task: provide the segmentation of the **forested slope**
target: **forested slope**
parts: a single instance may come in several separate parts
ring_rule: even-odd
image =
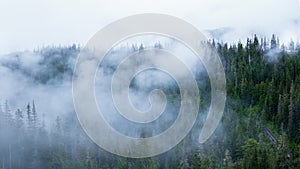
[[[1,169],[14,168],[50,168],[54,169],[67,168],[89,169],[110,168],[215,168],[300,168],[300,47],[292,42],[286,46],[280,46],[278,41],[274,35],[269,42],[264,39],[259,40],[256,36],[249,38],[245,44],[240,43],[232,45],[221,43],[210,42],[219,53],[226,72],[227,84],[227,101],[222,120],[216,131],[206,143],[201,145],[194,141],[194,131],[200,128],[195,129],[177,146],[168,152],[156,157],[141,159],[132,159],[120,157],[111,154],[101,149],[90,140],[85,134],[77,121],[75,112],[69,112],[63,116],[58,114],[55,121],[44,117],[43,112],[39,112],[39,105],[30,99],[25,102],[23,108],[10,106],[11,100],[2,102],[0,109],[0,155]],[[53,85],[64,84],[63,81],[71,81],[72,73],[76,57],[81,48],[74,45],[69,47],[59,47],[45,48],[34,51],[33,55],[41,58],[36,64],[38,68],[27,67],[22,62],[23,53],[9,54],[10,59],[1,61],[1,66],[16,73],[28,76],[33,82],[38,84]],[[204,96],[201,100],[209,100],[208,96]],[[141,47],[133,50],[143,50]]]

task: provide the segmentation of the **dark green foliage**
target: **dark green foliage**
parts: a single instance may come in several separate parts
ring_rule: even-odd
[[[20,109],[11,110],[7,101],[2,107],[0,103],[0,168],[29,168],[60,169],[75,168],[98,169],[115,168],[120,169],[135,168],[139,169],[172,168],[187,168],[196,169],[219,168],[234,168],[257,169],[274,168],[278,169],[285,168],[300,168],[300,50],[293,48],[294,44],[290,44],[289,51],[279,50],[278,40],[273,34],[269,49],[264,37],[260,44],[256,35],[245,44],[230,45],[217,43],[213,40],[213,45],[219,53],[226,72],[227,88],[227,103],[221,123],[215,132],[205,144],[200,145],[192,139],[194,137],[192,132],[178,145],[168,152],[154,158],[136,159],[124,158],[113,155],[101,149],[92,142],[84,133],[76,119],[75,113],[70,117],[57,117],[50,127],[46,128],[44,120],[33,101],[29,103],[24,110]],[[37,52],[44,57],[39,65],[43,66],[47,65],[47,71],[31,75],[39,83],[50,83],[53,78],[59,79],[72,74],[72,68],[69,64],[70,58],[74,58],[80,49],[74,45],[68,48],[47,48]],[[201,107],[204,101],[209,100],[208,96],[204,94],[201,99]],[[144,50],[144,46],[132,45],[135,50]],[[155,47],[161,49],[162,45],[158,42]],[[14,69],[19,69],[15,64]],[[141,137],[147,137],[146,133]],[[201,92],[206,91],[201,88]]]

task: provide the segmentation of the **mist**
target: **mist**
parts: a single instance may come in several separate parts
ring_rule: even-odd
[[[44,116],[46,124],[47,122],[54,121],[57,116],[64,116],[68,113],[74,112],[73,108],[71,88],[71,77],[76,57],[78,53],[77,49],[59,48],[46,48],[41,51],[31,52],[29,51],[16,53],[5,55],[0,57],[0,86],[1,90],[0,95],[3,104],[5,100],[8,100],[10,107],[15,108],[11,110],[18,108],[25,112],[27,104],[32,102],[34,100],[38,106],[37,108],[39,113]]]
[[[2,108],[7,104],[13,119],[16,119],[15,111],[18,109],[23,112],[23,117],[24,127],[30,127],[27,121],[28,115],[28,108],[35,106],[35,110],[39,119],[39,126],[43,126],[50,133],[56,130],[58,120],[78,127],[71,127],[72,133],[76,133],[79,125],[73,106],[72,93],[72,76],[77,57],[81,49],[79,46],[74,45],[66,47],[49,47],[22,52],[11,53],[0,57],[0,85],[1,91],[0,96]],[[111,97],[110,88],[112,75],[122,60],[131,55],[140,51],[157,48],[158,49],[164,48],[177,56],[192,72],[195,78],[200,85],[201,105],[201,112],[199,116],[200,121],[204,121],[208,107],[210,90],[208,76],[201,62],[188,48],[169,38],[149,35],[149,36],[131,38],[112,48],[99,65],[95,81],[96,91],[96,98],[104,113],[105,117],[108,121],[119,133],[133,137],[149,137],[154,136],[166,130],[175,121],[180,109],[180,92],[175,80],[169,75],[159,70],[151,69],[140,73],[132,80],[129,91],[130,99],[136,109],[143,111],[149,108],[150,104],[148,98],[151,91],[155,89],[161,89],[165,94],[167,98],[167,105],[162,115],[156,120],[148,124],[139,124],[129,121],[120,115],[115,108]],[[195,130],[193,136],[193,141],[196,145],[200,130]],[[202,124],[198,119],[197,128],[199,129]]]
[[[202,63],[188,48],[172,39],[153,36],[142,37],[134,37],[114,46],[105,56],[99,65],[95,78],[95,97],[106,120],[116,131],[124,135],[136,138],[145,138],[157,135],[169,128],[177,118],[181,102],[179,87],[173,77],[158,69],[148,69],[135,75],[130,84],[128,92],[131,103],[138,111],[145,112],[150,108],[149,96],[152,90],[159,89],[163,91],[167,100],[165,109],[160,117],[150,123],[142,124],[130,121],[119,114],[115,107],[111,92],[111,80],[120,63],[128,57],[141,53],[145,50],[160,49],[169,51],[178,57],[191,71],[198,84],[200,99],[199,113],[194,127],[184,140],[170,151],[155,157],[142,159],[123,158],[112,154],[100,148],[85,133],[81,127],[75,113],[72,97],[72,76],[77,57],[83,49],[76,45],[61,47],[47,47],[30,51],[12,53],[0,56],[0,116],[0,133],[1,137],[0,150],[0,159],[2,168],[20,168],[24,166],[28,168],[62,168],[98,168],[108,165],[112,168],[119,166],[130,168],[138,167],[142,164],[173,168],[179,165],[187,166],[192,165],[191,161],[197,154],[197,160],[203,162],[211,158],[215,160],[207,164],[223,165],[224,159],[235,165],[234,158],[240,158],[236,153],[235,148],[243,145],[247,138],[253,138],[269,145],[268,139],[261,131],[267,127],[262,120],[263,116],[258,106],[252,106],[258,99],[247,99],[247,94],[256,97],[255,93],[247,92],[248,88],[247,84],[240,89],[234,85],[239,77],[242,84],[246,82],[240,77],[235,75],[236,68],[228,69],[236,65],[235,60],[247,65],[253,66],[257,57],[251,53],[246,55],[252,44],[244,48],[239,47],[245,58],[238,60],[224,57],[225,53],[232,57],[237,56],[238,48],[220,43],[214,44],[221,58],[227,74],[229,96],[222,120],[215,132],[205,144],[199,144],[198,139],[202,126],[206,118],[210,100],[210,84],[208,75]],[[280,62],[282,67],[282,55],[291,55],[290,60],[297,54],[298,47],[286,51],[276,42],[275,46],[271,44],[264,48],[263,43],[253,48],[261,52],[262,63],[268,66],[268,71]],[[271,79],[269,72],[265,75],[267,79]],[[241,94],[236,94],[234,90],[241,90]],[[259,87],[265,83],[256,82]],[[172,60],[164,64],[172,64]],[[245,73],[240,66],[240,72]],[[288,87],[282,91],[289,91]],[[291,99],[284,94],[284,98]],[[264,100],[263,104],[270,104]],[[279,98],[276,96],[268,98]],[[245,113],[251,112],[249,116]]]

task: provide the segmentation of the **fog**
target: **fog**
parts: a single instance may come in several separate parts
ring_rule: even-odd
[[[72,71],[78,51],[74,50],[64,55],[62,51],[68,52],[68,48],[65,49],[61,48],[47,48],[39,52],[29,52],[31,51],[8,54],[0,57],[0,86],[1,90],[0,95],[2,105],[6,99],[9,103],[10,108],[14,111],[18,108],[25,112],[27,104],[32,102],[34,100],[37,106],[37,111],[46,118],[45,120],[48,125],[50,121],[55,121],[56,116],[64,116],[68,113],[73,112],[73,108],[71,88],[71,79]],[[67,69],[63,72],[60,72],[58,67],[54,66],[66,66],[62,69]],[[60,65],[61,62],[64,65]]]
[[[141,37],[135,37],[125,41],[111,49],[99,66],[95,81],[97,101],[99,105],[106,105],[101,107],[109,123],[123,134],[127,134],[134,137],[140,137],[147,132],[147,136],[157,135],[168,128],[174,121],[179,113],[180,101],[179,88],[174,79],[169,75],[161,71],[152,69],[140,73],[132,80],[129,95],[131,101],[136,109],[142,111],[150,107],[148,97],[151,91],[157,88],[164,91],[168,100],[165,111],[161,117],[152,123],[144,125],[131,122],[123,118],[116,110],[113,103],[110,91],[111,79],[116,68],[121,61],[128,56],[141,50],[151,49],[164,47],[184,62],[193,73],[200,86],[201,91],[200,95],[207,98],[210,94],[206,87],[209,86],[207,74],[200,60],[186,47],[172,39],[149,35],[142,38],[147,39],[143,41]],[[39,118],[43,119],[49,131],[53,126],[58,115],[63,119],[75,118],[76,114],[73,107],[71,82],[72,78],[72,73],[75,63],[77,55],[80,49],[74,45],[69,47],[49,47],[34,51],[19,52],[1,56],[0,59],[0,89],[1,87],[0,97],[2,106],[7,99],[12,112],[16,111],[18,108],[25,113],[28,105],[34,101]],[[201,112],[204,120],[209,101],[206,99],[201,103],[202,107]],[[195,138],[201,131],[196,131]],[[141,44],[144,49],[141,49]]]
[[[94,144],[83,131],[77,120],[72,99],[72,75],[77,56],[83,49],[75,45],[63,47],[47,47],[31,51],[11,53],[0,57],[0,94],[1,104],[0,114],[12,115],[1,119],[7,122],[0,121],[0,128],[3,129],[1,125],[10,126],[7,130],[1,130],[1,145],[2,165],[8,167],[10,163],[18,168],[23,165],[33,168],[38,168],[49,162],[52,166],[58,165],[52,153],[61,153],[62,149],[69,154],[67,159],[72,161],[73,168],[84,167],[76,164],[76,159],[85,160],[81,164],[86,164],[94,156],[106,158],[111,155]],[[191,71],[197,82],[200,94],[200,107],[196,123],[188,136],[175,148],[159,157],[164,158],[174,155],[178,158],[178,148],[183,146],[179,156],[184,159],[189,152],[200,150],[202,152],[208,151],[211,145],[199,144],[198,140],[202,125],[206,117],[210,101],[210,82],[206,71],[200,60],[186,47],[172,39],[150,36],[145,42],[140,36],[129,39],[113,47],[106,55],[99,65],[95,80],[95,95],[100,109],[104,112],[104,116],[108,123],[117,131],[130,137],[141,138],[155,136],[169,128],[176,119],[180,108],[181,101],[178,84],[170,75],[157,69],[150,69],[139,73],[132,79],[129,89],[129,97],[132,104],[137,110],[144,111],[150,108],[149,95],[153,89],[161,89],[168,100],[163,114],[156,120],[147,124],[141,124],[130,121],[121,116],[115,107],[111,92],[111,79],[119,64],[126,58],[140,53],[144,50],[159,49],[166,49],[178,57]],[[225,132],[224,125],[229,125],[221,122],[216,133],[210,138],[209,144],[216,142],[221,143]],[[280,50],[278,43],[274,49],[266,49],[264,57],[271,62],[276,62]],[[51,158],[50,162],[44,159],[44,155]],[[26,164],[26,155],[32,163]],[[19,108],[23,114],[22,119],[18,110]],[[170,61],[163,64],[174,65]],[[117,158],[113,155],[111,162]],[[233,103],[235,99],[229,98]],[[218,145],[213,148],[218,150]]]
[[[23,50],[30,50],[34,48],[53,44],[57,45],[61,44],[66,45],[74,43],[80,44],[84,44],[92,37],[95,32],[112,22],[123,17],[140,13],[160,13],[172,15],[183,19],[194,25],[200,30],[207,33],[208,38],[215,38],[224,41],[234,43],[240,40],[245,42],[245,38],[251,36],[255,33],[261,36],[265,36],[269,37],[272,33],[279,35],[283,41],[287,43],[292,37],[295,42],[300,40],[299,33],[300,5],[298,0],[246,0],[242,3],[238,0],[204,0],[172,1],[168,0],[163,2],[156,0],[145,2],[134,0],[125,1],[117,0],[106,1],[102,0],[77,1],[71,0],[61,1],[57,0],[47,1],[29,0],[25,2],[16,0],[2,0],[0,3],[0,22],[2,26],[0,29],[0,46],[1,44],[0,54]],[[222,34],[211,33],[221,30]],[[223,32],[224,28],[229,31]]]

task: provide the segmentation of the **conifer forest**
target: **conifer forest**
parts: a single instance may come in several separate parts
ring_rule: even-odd
[[[216,130],[206,143],[200,144],[197,140],[205,114],[210,102],[210,84],[206,71],[201,71],[195,74],[199,86],[200,100],[200,109],[196,123],[190,133],[175,147],[160,155],[149,158],[128,158],[115,155],[110,153],[96,145],[85,133],[78,120],[72,104],[72,76],[77,57],[82,48],[78,45],[62,46],[48,46],[37,48],[31,51],[16,52],[0,56],[0,88],[1,96],[7,96],[0,99],[0,169],[147,169],[213,169],[217,168],[228,169],[300,169],[300,44],[292,41],[284,45],[276,35],[266,38],[254,35],[245,41],[232,44],[217,41],[212,39],[207,42],[216,50],[220,57],[225,71],[227,96],[225,109],[221,121]],[[175,119],[180,105],[180,95],[177,85],[172,83],[160,85],[155,83],[156,87],[161,87],[166,94],[168,102],[166,107],[170,116],[171,121]],[[158,42],[151,45],[136,44],[127,46],[114,50],[108,57],[112,57],[125,52],[129,53],[152,48],[164,48],[169,45]],[[140,127],[130,134],[136,137],[146,137],[156,134],[168,127],[167,124],[155,125],[153,130]],[[134,127],[114,123],[116,129],[125,133]],[[130,88],[136,92],[145,85],[137,81],[132,82]],[[109,72],[115,70],[115,65],[103,64],[104,69]],[[202,70],[201,64],[195,64],[193,69],[197,72],[197,65]],[[151,82],[146,79],[145,83]]]

